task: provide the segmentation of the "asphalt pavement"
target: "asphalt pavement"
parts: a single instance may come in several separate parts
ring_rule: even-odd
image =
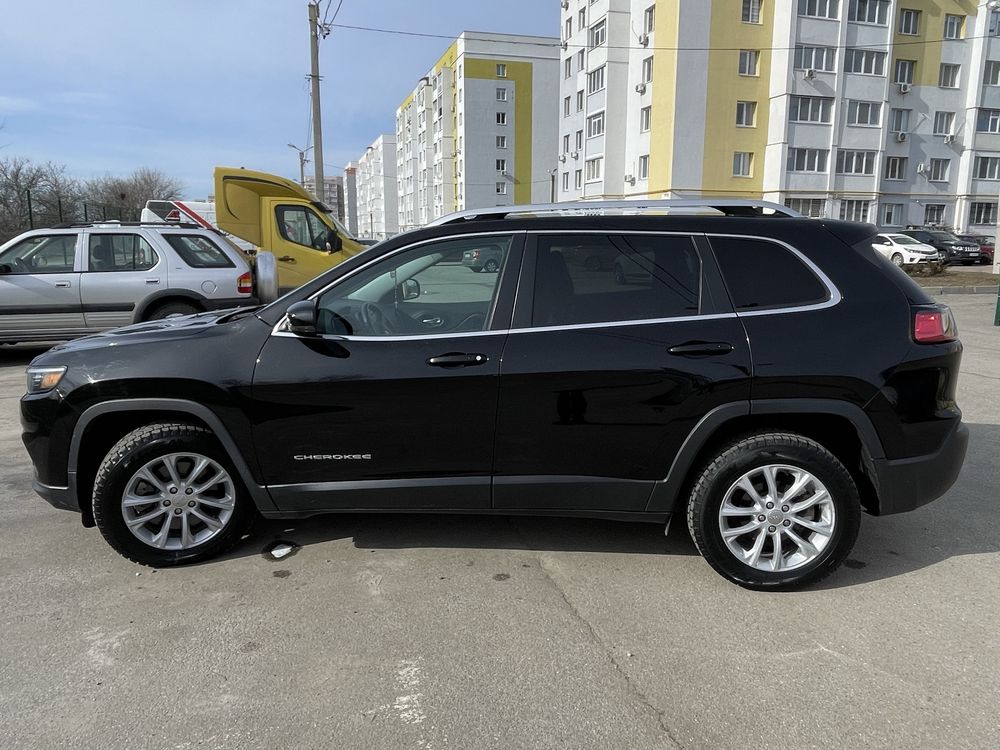
[[[31,467],[20,443],[17,410],[25,365],[38,348],[0,348],[0,747],[7,748],[506,748],[1000,748],[1000,586],[1000,328],[992,327],[995,299],[987,295],[949,296],[966,347],[958,394],[973,435],[965,468],[956,486],[941,500],[907,515],[864,519],[857,545],[845,567],[818,587],[794,593],[758,594],[728,584],[697,556],[681,522],[665,537],[658,526],[586,520],[436,516],[335,516],[298,523],[265,523],[227,558],[187,568],[152,571],[120,558],[73,514],[52,509],[30,491]],[[261,553],[278,539],[301,545],[294,554],[274,561]]]

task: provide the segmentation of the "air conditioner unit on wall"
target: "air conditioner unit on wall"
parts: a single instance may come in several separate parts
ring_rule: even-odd
[[[921,163],[916,166],[916,170],[917,174],[924,174],[927,170],[927,165],[923,163]]]
[[[895,135],[895,140],[901,143],[907,140],[907,132],[896,132]]]
[[[649,42],[649,37],[648,33],[643,33],[639,35],[638,40],[639,44],[644,47],[648,46]]]
[[[559,160],[561,163],[565,163],[566,161],[566,156],[567,155],[563,154],[559,156]]]
[[[898,90],[900,94],[906,94],[910,92],[912,88],[912,84],[908,83],[898,83]]]
[[[647,88],[645,82],[640,82],[642,83],[637,84],[635,88],[636,92],[640,94],[644,94]]]
[[[814,79],[816,75],[816,71],[812,68],[808,68],[803,71],[802,76],[805,79],[809,80]]]
[[[568,42],[564,40],[561,44],[562,51],[563,50],[564,51],[568,50]]]
[[[569,0],[561,0],[560,6],[561,4],[562,9],[568,9],[569,5]]]
[[[947,134],[946,136],[945,134],[943,141],[947,144],[954,143],[955,141],[956,136],[953,134]]]

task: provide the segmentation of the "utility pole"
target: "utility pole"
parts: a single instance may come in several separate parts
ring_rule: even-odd
[[[305,149],[301,149],[293,144],[289,143],[288,146],[298,152],[300,167],[300,183],[304,188],[305,184],[305,164],[309,161],[305,155],[308,150],[313,147],[308,147]]]
[[[319,20],[319,2],[309,2],[311,70],[310,78],[311,82],[311,92],[314,158],[315,192],[319,202],[325,201],[325,189],[323,168],[323,144],[320,99],[319,50],[320,25]]]

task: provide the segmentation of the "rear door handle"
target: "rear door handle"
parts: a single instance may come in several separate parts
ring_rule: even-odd
[[[60,288],[71,288],[71,281],[56,281],[54,284],[55,287]]]
[[[146,278],[145,281],[146,284],[157,284],[159,283],[159,279],[157,278]]]
[[[715,356],[724,355],[732,352],[734,348],[731,344],[724,342],[691,342],[670,347],[668,351],[671,355],[686,356]]]
[[[277,260],[281,262],[292,263],[296,263],[296,259],[289,255],[285,255],[277,258]]]
[[[480,365],[486,363],[489,359],[486,355],[470,353],[449,353],[432,357],[427,360],[428,365],[440,367],[451,368],[474,366]]]

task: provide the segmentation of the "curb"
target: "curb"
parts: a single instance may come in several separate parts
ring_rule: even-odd
[[[998,295],[998,287],[992,286],[987,287],[975,286],[941,287],[927,286],[920,287],[930,294],[946,295],[949,294],[985,294]]]

